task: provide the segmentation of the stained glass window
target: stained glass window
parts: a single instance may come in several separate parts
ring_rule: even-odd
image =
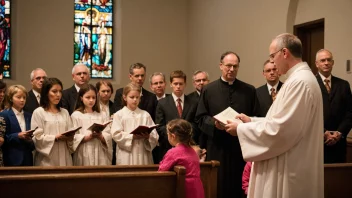
[[[0,73],[2,73],[4,78],[9,78],[11,77],[10,56],[10,4],[11,0],[0,0]]]
[[[113,0],[75,0],[74,10],[75,8],[74,29],[74,64],[80,62],[88,66],[90,70],[91,78],[112,78],[112,63],[113,57],[112,53],[113,47],[113,40],[112,36],[113,30]]]

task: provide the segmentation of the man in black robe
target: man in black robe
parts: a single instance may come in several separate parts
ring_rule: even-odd
[[[207,137],[207,160],[216,160],[220,161],[220,167],[218,173],[218,184],[217,186],[218,198],[230,197],[233,198],[238,198],[242,197],[242,191],[241,187],[243,170],[245,163],[243,159],[239,142],[238,137],[232,136],[225,131],[222,125],[214,120],[213,116],[219,113],[229,107],[231,107],[239,113],[243,113],[247,115],[256,116],[259,114],[259,107],[256,94],[256,90],[253,86],[236,79],[237,73],[239,68],[240,58],[236,53],[229,51],[221,55],[219,67],[222,72],[221,78],[210,83],[202,89],[202,93],[199,102],[196,115],[196,120],[201,130]]]

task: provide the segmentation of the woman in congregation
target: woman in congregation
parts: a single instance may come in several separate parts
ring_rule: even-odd
[[[111,83],[109,81],[105,80],[101,80],[96,83],[96,88],[98,92],[98,99],[100,107],[100,110],[102,114],[112,120],[114,112],[115,114],[117,110],[114,104],[110,99],[112,94],[113,94],[113,87]],[[116,165],[116,142],[114,141],[112,141],[112,146],[113,150],[112,157],[112,165]]]
[[[71,115],[74,127],[82,126],[82,128],[75,134],[73,147],[75,151],[73,158],[74,165],[79,166],[104,165],[111,165],[112,155],[112,142],[109,124],[103,131],[92,131],[88,129],[91,125],[95,123],[99,124],[103,124],[109,121],[109,117],[104,116],[101,112],[99,107],[99,103],[97,99],[97,90],[93,85],[89,84],[80,89],[77,99],[75,110]]]
[[[140,87],[131,83],[124,87],[123,92],[123,102],[125,106],[120,110],[114,114],[113,121],[111,129],[111,133],[114,140],[117,144],[118,148],[116,154],[116,165],[142,165],[153,164],[152,151],[155,147],[157,145],[159,136],[155,129],[150,133],[145,132],[138,134],[132,134],[130,133],[140,125],[149,126],[153,126],[154,122],[148,112],[144,111],[137,107],[140,101],[141,91]]]
[[[37,166],[72,166],[72,159],[71,154],[73,151],[72,147],[73,143],[73,136],[68,136],[61,134],[71,129],[72,125],[71,117],[66,109],[60,108],[59,104],[61,99],[63,86],[60,80],[56,78],[48,78],[44,80],[41,92],[40,106],[33,112],[31,124],[32,129],[39,127],[34,133],[33,141],[35,145],[36,151],[34,163]]]
[[[34,149],[34,145],[31,137],[33,133],[29,132],[30,128],[31,120],[31,113],[26,112],[22,111],[26,101],[27,93],[26,89],[21,85],[13,85],[8,88],[4,103],[7,108],[0,113],[0,117],[3,117],[3,122],[0,122],[0,129],[1,133],[5,134],[5,139],[6,143],[3,149],[3,160],[5,166],[33,166],[33,157],[32,152]]]

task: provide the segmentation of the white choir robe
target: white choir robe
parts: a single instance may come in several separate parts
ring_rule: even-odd
[[[300,198],[304,197],[315,198],[320,198],[324,197],[324,188],[323,184],[324,180],[323,153],[323,108],[321,91],[315,77],[306,62],[302,62],[291,68],[286,74],[288,78],[278,93],[276,99],[269,110],[265,118],[252,118],[252,122],[238,125],[237,131],[244,159],[253,162],[249,185],[248,198]]]
[[[94,111],[93,113],[82,113],[79,111],[74,111],[71,116],[74,127],[82,126],[82,128],[75,134],[73,144],[74,153],[73,158],[73,164],[76,166],[82,166],[105,165],[111,165],[112,157],[112,140],[110,132],[110,124],[101,132],[104,138],[107,145],[104,145],[99,139],[95,138],[87,142],[82,143],[82,141],[86,135],[90,135],[93,131],[87,130],[93,123],[103,124],[108,121],[109,121],[109,117],[104,116],[100,113]]]
[[[155,129],[150,133],[149,139],[133,139],[133,134],[129,134],[140,125],[149,126],[155,125],[149,113],[145,111],[138,108],[133,111],[129,110],[126,106],[114,114],[112,123],[111,132],[113,140],[117,143],[116,154],[116,165],[142,165],[153,164],[152,150],[155,148],[158,142],[159,135]]]
[[[56,135],[67,131],[72,128],[72,123],[71,118],[67,110],[62,107],[58,113],[53,113],[45,111],[42,107],[38,107],[33,113],[31,123],[31,129],[38,128],[33,134],[33,139],[36,150],[34,165],[37,166],[72,166],[72,158],[71,154],[73,151],[72,147],[73,141],[55,141]]]

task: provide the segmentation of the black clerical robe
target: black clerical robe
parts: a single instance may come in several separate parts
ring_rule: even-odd
[[[213,116],[224,110],[230,106],[239,113],[243,113],[249,116],[257,116],[260,111],[256,94],[256,90],[253,86],[236,79],[232,85],[219,79],[204,87],[197,107],[196,120],[202,132],[207,135],[207,160],[216,160],[220,161],[220,167],[218,173],[218,184],[217,186],[218,198],[222,198],[226,197],[237,198],[242,197],[242,191],[241,187],[243,170],[245,163],[243,159],[238,137],[232,136],[225,131],[219,130],[215,127],[215,123]]]

